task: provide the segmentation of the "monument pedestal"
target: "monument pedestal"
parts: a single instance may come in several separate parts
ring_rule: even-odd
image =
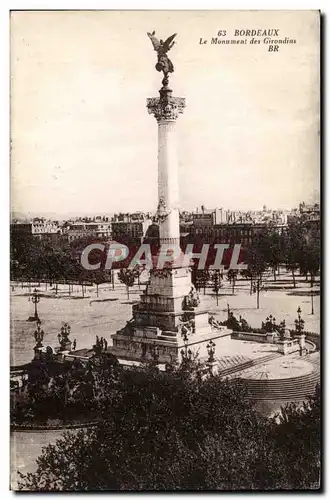
[[[159,363],[175,362],[179,357],[180,351],[185,345],[196,346],[223,335],[222,331],[211,329],[208,312],[197,305],[193,307],[192,303],[198,301],[196,292],[191,283],[190,269],[188,267],[174,268],[169,267],[161,270],[156,269],[150,270],[150,281],[141,297],[141,301],[133,306],[133,316],[126,326],[112,335],[113,343],[111,352],[119,358],[138,361],[145,359],[158,359]]]

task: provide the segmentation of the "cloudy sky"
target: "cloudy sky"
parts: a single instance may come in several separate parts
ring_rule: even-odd
[[[156,12],[66,11],[60,12],[17,12],[12,14],[11,33],[11,128],[12,150],[12,209],[21,212],[81,213],[144,210],[154,210],[157,205],[157,124],[155,118],[147,113],[146,98],[159,95],[161,76],[155,69],[156,56],[146,32],[156,30],[156,35],[163,39],[177,31],[177,43],[169,54],[176,68],[170,82],[175,95],[186,97],[187,107],[177,122],[180,168],[180,196],[182,209],[191,209],[199,205],[237,209],[257,209],[265,205],[275,208],[289,208],[304,200],[308,202],[319,201],[319,22],[317,12],[277,11]],[[279,38],[296,39],[297,44],[282,44],[278,53],[269,53],[266,45],[218,45],[210,43],[220,30],[226,30],[228,39],[234,39],[235,29],[279,29]],[[207,44],[199,44],[201,37],[208,40]]]

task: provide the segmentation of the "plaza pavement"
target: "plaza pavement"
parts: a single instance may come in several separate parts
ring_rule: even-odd
[[[45,334],[44,345],[58,345],[57,336],[62,325],[67,321],[71,327],[71,340],[77,339],[77,349],[93,346],[96,335],[105,337],[111,346],[111,334],[124,326],[131,317],[132,303],[138,300],[144,286],[141,284],[141,291],[136,284],[130,291],[130,297],[128,301],[125,286],[116,281],[114,291],[110,284],[99,285],[99,297],[96,296],[96,287],[87,287],[84,299],[80,287],[75,285],[73,293],[69,297],[67,285],[59,285],[58,294],[42,285],[37,289],[41,295],[38,311]],[[214,293],[209,289],[205,295],[200,290],[201,307],[205,307],[220,320],[225,320],[227,316],[227,303],[237,317],[241,315],[254,327],[258,328],[270,313],[276,317],[277,322],[285,320],[288,328],[293,328],[298,306],[301,307],[306,330],[320,333],[320,298],[318,294],[318,286],[314,286],[314,315],[311,314],[310,286],[301,278],[297,284],[297,288],[293,290],[289,274],[283,274],[276,284],[270,279],[266,285],[276,289],[261,291],[260,296],[260,310],[256,309],[256,295],[249,293],[250,286],[248,281],[238,280],[233,296],[230,284],[224,279],[225,286],[219,291],[219,303],[217,307]],[[11,291],[11,365],[15,366],[30,361],[33,356],[35,322],[27,322],[28,317],[34,314],[34,307],[29,298],[29,287],[17,285]]]

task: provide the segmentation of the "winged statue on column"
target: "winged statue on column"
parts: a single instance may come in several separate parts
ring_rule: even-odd
[[[176,43],[173,41],[177,34],[176,33],[167,38],[165,42],[162,40],[158,40],[155,36],[155,30],[151,33],[147,32],[147,34],[151,41],[153,45],[154,49],[157,53],[157,62],[155,67],[158,72],[163,71],[164,77],[162,82],[164,86],[168,86],[168,74],[174,72],[174,67],[172,62],[167,55],[167,53],[173,46]]]

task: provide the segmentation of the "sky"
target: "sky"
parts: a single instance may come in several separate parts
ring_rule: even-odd
[[[303,201],[311,203],[319,200],[319,20],[317,11],[70,11],[20,11],[11,14],[11,202],[13,211],[24,213],[111,213],[120,211],[155,210],[157,206],[157,121],[146,110],[146,98],[158,96],[162,76],[155,70],[156,54],[145,32],[155,30],[158,37],[164,39],[177,32],[176,43],[169,55],[176,69],[169,82],[174,95],[186,98],[187,107],[177,121],[181,208],[189,210],[199,206],[246,210],[261,208],[264,204],[273,208],[291,208]],[[278,53],[269,52],[266,44],[252,45],[248,36],[234,37],[235,29],[279,29],[279,38],[295,38],[296,44],[282,44]],[[226,39],[249,39],[246,45],[223,45],[210,43],[220,30],[226,30]],[[200,37],[209,41],[200,45]]]

